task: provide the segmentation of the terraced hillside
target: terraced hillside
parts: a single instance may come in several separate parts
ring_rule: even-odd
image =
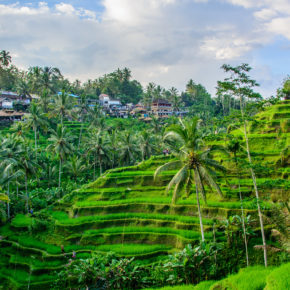
[[[200,237],[197,209],[194,196],[183,196],[176,205],[171,204],[171,197],[165,194],[165,187],[176,171],[163,172],[159,179],[154,182],[153,177],[155,169],[174,157],[170,156],[156,156],[135,166],[110,170],[95,181],[65,196],[53,207],[44,212],[42,217],[16,216],[12,223],[0,228],[1,241],[0,275],[11,288],[24,288],[29,284],[30,288],[41,289],[48,288],[55,278],[55,272],[68,264],[74,250],[78,259],[90,256],[94,252],[114,251],[120,256],[133,256],[145,263],[151,263],[170,253],[182,248],[189,243],[197,243]],[[281,124],[287,123],[290,104],[285,103],[268,108],[257,116],[258,126],[250,125],[250,141],[255,164],[269,168],[267,174],[261,169],[260,178],[258,172],[258,186],[266,201],[262,203],[265,215],[271,215],[270,195],[284,195],[289,193],[289,154],[286,150],[281,163],[281,150],[290,145],[289,125],[277,126],[276,119]],[[229,169],[228,177],[218,176],[218,181],[224,194],[223,199],[208,189],[209,197],[207,205],[202,204],[202,211],[207,240],[212,239],[212,226],[214,218],[221,219],[240,213],[240,203],[238,199],[238,182],[232,161],[226,156],[215,156],[222,161]],[[252,194],[253,188],[248,169],[245,168],[242,173],[241,187],[243,194],[247,199],[243,204],[247,214],[256,215],[256,204]],[[225,145],[229,140],[224,139],[210,143]],[[221,233],[217,233],[217,239],[225,239]],[[242,132],[235,130],[233,134],[242,136]],[[60,246],[64,244],[64,254]]]

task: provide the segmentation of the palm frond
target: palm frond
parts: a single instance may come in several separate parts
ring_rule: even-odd
[[[179,170],[179,171],[174,177],[172,180],[172,182],[174,178],[175,180],[175,187],[173,193],[172,199],[172,203],[175,204],[177,199],[178,199],[178,195],[183,187],[187,180],[188,174],[188,167],[187,165],[183,167]],[[172,183],[171,187],[172,187],[174,183]]]
[[[202,197],[206,205],[207,203],[206,196],[204,188],[202,181],[201,175],[198,169],[196,168],[194,171],[194,175],[195,183],[196,183],[195,185],[199,190]]]
[[[171,170],[176,169],[182,166],[182,162],[178,160],[179,161],[173,161],[166,163],[165,164],[158,167],[155,171],[154,176],[154,180],[156,180],[157,176],[163,172],[167,170]]]
[[[216,190],[218,194],[222,197],[223,197],[223,195],[218,184],[215,181],[212,176],[205,167],[201,166],[199,168],[200,175],[201,173],[202,178],[204,178],[209,185]]]

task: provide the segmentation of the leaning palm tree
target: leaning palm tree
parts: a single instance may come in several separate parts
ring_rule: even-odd
[[[58,156],[59,162],[59,179],[58,186],[60,189],[61,185],[61,178],[62,168],[63,162],[68,155],[72,153],[73,149],[72,142],[74,137],[66,130],[67,129],[60,124],[57,127],[56,131],[52,130],[52,134],[49,140],[52,143],[46,148],[49,150],[53,152]]]
[[[204,185],[208,185],[209,187],[214,188],[221,197],[222,193],[214,178],[217,170],[218,171],[226,172],[225,168],[216,161],[211,158],[212,149],[206,149],[202,148],[202,143],[199,135],[198,128],[199,121],[196,117],[194,119],[187,121],[180,120],[180,123],[169,127],[163,139],[173,139],[179,143],[180,147],[176,153],[177,160],[171,161],[157,168],[154,175],[155,179],[163,171],[171,169],[179,169],[178,171],[169,183],[166,189],[167,194],[174,186],[173,192],[172,203],[176,203],[177,200],[182,189],[185,188],[186,193],[188,194],[192,191],[193,184],[195,184],[196,198],[200,223],[201,237],[203,242],[205,240],[200,205],[199,193],[206,204],[206,194]]]

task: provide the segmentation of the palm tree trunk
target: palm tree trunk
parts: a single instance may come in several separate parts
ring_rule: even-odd
[[[264,262],[266,268],[267,266],[267,254],[266,241],[264,229],[263,220],[262,214],[260,206],[259,194],[257,186],[255,173],[252,167],[250,169],[250,170],[254,186],[254,188],[256,196],[257,205],[259,218],[261,230],[262,239],[263,243],[264,257]],[[250,166],[251,166],[252,166],[252,162],[249,145],[249,142],[247,134],[247,127],[246,121],[244,118],[244,114],[242,101],[242,97],[240,95],[240,104],[242,117],[244,125],[244,133],[246,144],[248,158]]]
[[[94,165],[93,176],[94,181],[95,179],[96,165],[96,156],[94,153]]]
[[[16,176],[16,188],[17,198],[18,198],[19,193],[19,189],[18,180]]]
[[[35,125],[34,127],[34,133],[35,137],[34,135],[35,139],[35,156],[37,162],[37,129]]]
[[[10,218],[10,205],[9,201],[7,201],[7,215],[8,221]],[[7,189],[8,200],[10,198],[10,182],[8,182],[8,191]],[[9,179],[9,176],[8,177]]]
[[[239,195],[241,206],[242,220],[242,224],[244,239],[245,249],[246,253],[246,257],[247,267],[249,266],[249,261],[248,252],[247,241],[246,234],[245,221],[244,216],[243,201],[241,192],[240,183],[240,173],[238,167],[237,159],[235,153],[235,163],[238,175],[238,181]]]
[[[200,222],[200,227],[202,239],[202,242],[206,241],[205,240],[204,235],[204,231],[203,227],[202,218],[200,206],[199,197],[198,187],[196,183],[195,188],[196,186],[196,197],[198,209],[199,218]]]
[[[79,150],[82,133],[83,125],[82,117],[81,119],[81,127],[79,137],[78,146],[78,150]]]
[[[101,158],[99,156],[99,163],[100,173],[100,177],[102,174],[102,169]]]
[[[27,173],[25,173],[25,185],[26,199],[26,207],[28,213],[29,211],[29,197],[28,190]]]
[[[61,184],[61,170],[62,164],[62,160],[60,157],[59,164],[59,178],[58,187],[60,190]]]

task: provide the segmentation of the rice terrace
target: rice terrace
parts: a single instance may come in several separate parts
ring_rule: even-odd
[[[285,56],[290,39],[279,26],[269,28],[288,8],[284,2],[276,5],[263,0],[259,5],[244,1],[196,1],[138,0],[131,2],[126,0],[76,1],[49,1],[37,3],[1,1],[0,8],[0,143],[0,289],[83,289],[244,290],[290,290],[289,198],[290,194],[290,78],[287,71],[279,67],[289,67]],[[9,37],[5,33],[13,21],[15,30]],[[240,15],[249,21],[245,25],[239,24]],[[263,32],[265,39],[257,37],[257,31]],[[17,49],[13,40],[20,40]]]

